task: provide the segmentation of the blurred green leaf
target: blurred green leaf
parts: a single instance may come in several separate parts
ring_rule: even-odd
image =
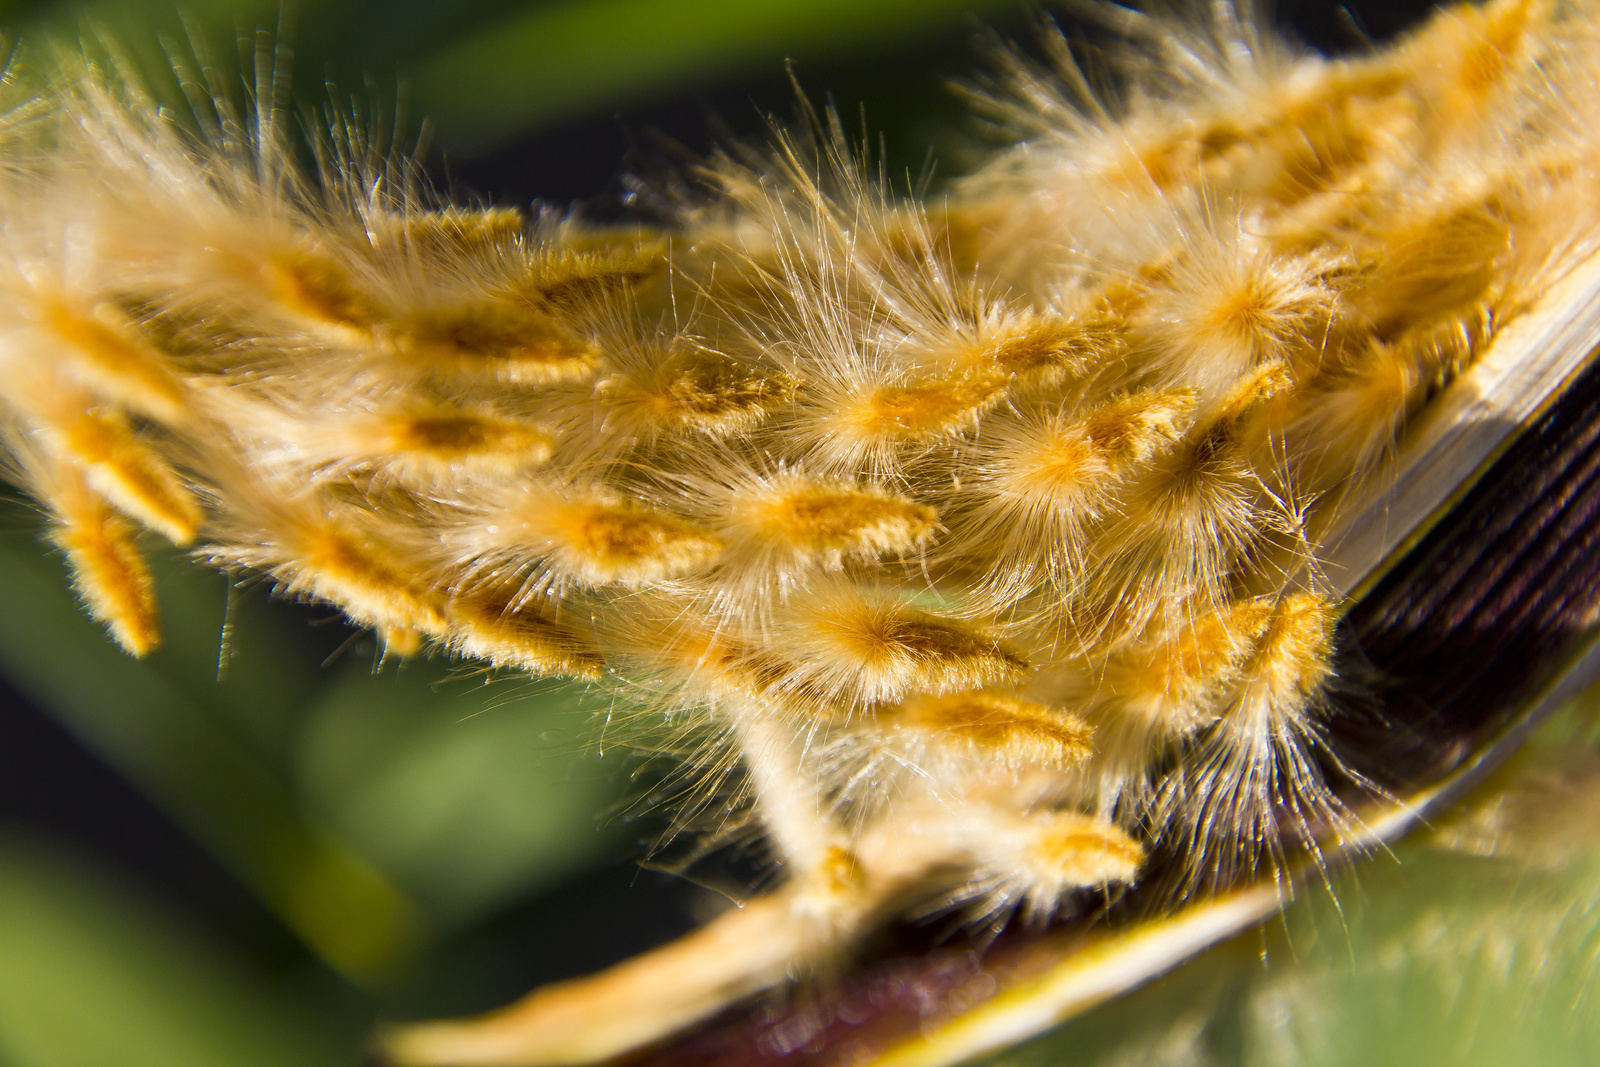
[[[1547,725],[1511,769],[1481,789],[1475,805],[1509,847],[1475,849],[1448,824],[1437,834],[1420,834],[1321,885],[1312,883],[1282,919],[1218,947],[1140,990],[1072,1020],[1056,1031],[986,1061],[992,1067],[1284,1067],[1423,1067],[1427,1065],[1575,1067],[1600,1063],[1600,1012],[1595,1011],[1600,973],[1600,836],[1593,817],[1600,806],[1600,758],[1592,754],[1593,709],[1598,692]],[[1523,804],[1517,821],[1508,821],[1507,797],[1545,797],[1540,787],[1577,759],[1583,761],[1580,788]],[[1473,803],[1457,819],[1473,819]]]
[[[154,797],[261,896],[316,952],[347,973],[367,982],[387,974],[433,937],[524,895],[542,891],[619,852],[627,838],[620,824],[602,818],[623,796],[619,757],[601,765],[583,745],[594,716],[580,706],[580,691],[510,678],[492,687],[456,676],[446,663],[423,661],[375,674],[367,639],[335,671],[322,667],[313,644],[287,626],[255,590],[230,599],[227,579],[169,552],[157,558],[164,645],[142,661],[117,649],[72,599],[62,564],[44,553],[32,528],[0,533],[0,585],[11,594],[0,608],[0,668],[110,762]]]
[[[106,877],[18,839],[0,835],[0,1060],[10,1067],[346,1067],[355,1060],[363,1027],[358,1019],[342,1019],[336,1006],[288,993],[241,964],[203,946],[153,910],[116,889]]]
[[[0,617],[0,668],[109,762],[148,792],[263,898],[323,958],[354,977],[374,979],[410,953],[423,928],[419,911],[377,869],[333,835],[304,817],[275,767],[228,727],[231,714],[254,720],[258,730],[296,721],[296,703],[305,699],[306,681],[294,655],[274,654],[273,641],[241,642],[235,684],[201,683],[200,672],[215,672],[226,581],[191,565],[163,568],[161,593],[181,609],[170,616],[167,646],[141,662],[124,655],[74,603],[62,565],[42,554],[33,531],[9,529],[0,538],[0,587],[9,593]]]
[[[783,57],[826,52],[936,29],[966,14],[1019,6],[1016,0],[595,0],[570,0],[535,8],[449,46],[413,70],[416,108],[436,121],[441,145],[465,152],[481,150],[538,123],[611,104],[649,92],[669,91],[686,83],[778,63]]]
[[[516,896],[545,889],[618,851],[626,836],[602,815],[616,807],[624,784],[612,770],[618,756],[602,766],[582,744],[593,721],[579,690],[509,678],[491,687],[451,676],[448,666],[435,662],[417,662],[377,677],[352,663],[315,703],[303,743],[299,779],[306,796],[332,828],[425,903],[433,917],[448,925],[467,922]]]
[[[785,58],[830,56],[937,34],[967,18],[1026,8],[1026,0],[528,0],[480,0],[440,6],[412,0],[385,5],[369,0],[328,0],[287,12],[274,0],[204,0],[176,5],[168,0],[98,0],[81,4],[47,3],[0,11],[4,33],[22,44],[22,73],[51,69],[50,49],[88,34],[101,37],[145,74],[161,99],[183,107],[169,57],[186,55],[197,45],[208,53],[223,86],[242,85],[240,52],[256,47],[255,32],[283,30],[296,56],[293,91],[306,104],[322,106],[326,85],[380,101],[409,96],[409,113],[431,120],[439,145],[465,158],[486,151],[543,124],[752,70],[774,73]]]

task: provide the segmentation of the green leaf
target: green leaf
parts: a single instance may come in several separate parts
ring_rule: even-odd
[[[446,48],[414,69],[413,84],[417,110],[435,120],[442,145],[463,152],[479,151],[541,122],[752,68],[775,69],[784,57],[832,52],[894,36],[903,37],[941,28],[965,14],[1021,6],[1011,0],[642,0],[569,0],[534,8]]]
[[[294,722],[308,685],[303,653],[239,638],[235,683],[204,682],[205,672],[215,672],[227,581],[190,564],[162,567],[160,585],[170,616],[166,647],[142,661],[124,655],[75,604],[60,562],[43,555],[31,530],[10,529],[0,536],[0,585],[8,594],[0,614],[0,670],[61,720],[91,748],[140,786],[248,884],[303,940],[334,966],[361,980],[374,980],[410,955],[424,933],[421,913],[380,871],[325,829],[305,817],[272,761],[241,737],[240,722],[253,719],[258,733]]]
[[[13,836],[0,836],[0,1060],[10,1067],[329,1067],[353,1063],[365,1025],[311,987],[294,993],[199,943],[192,935],[118,889],[104,876]]]
[[[514,897],[547,888],[617,852],[626,838],[619,824],[602,818],[619,803],[622,785],[613,769],[621,762],[620,752],[602,764],[584,744],[594,721],[578,689],[508,678],[491,687],[451,675],[448,665],[420,661],[378,676],[351,663],[315,703],[301,753],[299,783],[328,824],[423,902],[435,918],[449,926],[470,921]]]
[[[1283,918],[1189,961],[1177,971],[987,1062],[994,1067],[1273,1067],[1289,1063],[1306,1067],[1499,1067],[1506,1064],[1572,1067],[1600,1062],[1600,987],[1600,759],[1591,737],[1595,692],[1547,725],[1511,769],[1489,783],[1436,833],[1418,835],[1321,885],[1311,884]]]

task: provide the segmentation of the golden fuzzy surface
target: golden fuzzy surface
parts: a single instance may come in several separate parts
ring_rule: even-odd
[[[1015,59],[987,102],[1017,141],[929,203],[902,201],[871,180],[832,122],[705,164],[713,194],[659,229],[594,227],[573,219],[440,205],[401,162],[298,171],[289,132],[263,119],[254,138],[201,144],[129,86],[88,67],[6,125],[0,196],[14,211],[0,239],[0,436],[10,475],[47,509],[86,606],[136,656],[159,642],[155,593],[133,532],[137,525],[375,627],[394,656],[432,647],[497,666],[645,688],[661,713],[714,739],[731,804],[759,821],[786,879],[746,924],[795,920],[759,964],[688,967],[697,944],[725,945],[726,930],[673,950],[690,974],[664,1029],[715,1009],[709,988],[749,990],[825,956],[907,901],[942,899],[982,917],[1056,913],[1087,891],[1134,881],[1153,842],[1190,841],[1196,865],[1255,870],[1292,834],[1345,818],[1317,762],[1340,601],[1318,581],[1317,524],[1388,467],[1415,418],[1560,276],[1595,251],[1600,174],[1600,9],[1586,0],[1499,0],[1449,10],[1382,52],[1339,61],[1293,52],[1244,17],[1138,18],[1113,100],[1094,95],[1062,45],[1055,67]],[[576,1063],[532,1006],[521,1038],[475,1058],[464,1030],[395,1046],[409,1063]],[[212,124],[230,130],[252,122],[218,101]],[[326,158],[370,159],[347,143]]]

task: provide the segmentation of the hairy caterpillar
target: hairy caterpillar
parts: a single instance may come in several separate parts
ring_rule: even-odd
[[[535,999],[515,1027],[420,1030],[397,1040],[396,1056],[414,1062],[563,1062],[619,1052],[835,954],[886,915],[956,907],[982,921],[1073,912],[1138,878],[1152,849],[1183,859],[1175,895],[1222,886],[1351,829],[1356,817],[1334,786],[1341,754],[1325,743],[1336,624],[1354,584],[1335,574],[1330,534],[1359,514],[1367,491],[1396,479],[1395,452],[1419,418],[1588,264],[1596,211],[1588,117],[1595,44],[1587,6],[1505,2],[1447,13],[1388,52],[1338,63],[1292,54],[1228,11],[1191,22],[1126,17],[1131,47],[1115,101],[1092,94],[1064,51],[1052,72],[1017,64],[993,100],[1020,140],[936,202],[903,203],[874,181],[831,126],[707,164],[719,195],[655,233],[436,204],[403,167],[335,139],[316,178],[300,174],[278,112],[218,113],[197,142],[118,81],[87,71],[15,118],[7,133],[7,218],[6,434],[12,474],[48,508],[86,604],[135,655],[160,640],[155,598],[132,532],[138,525],[347,612],[403,656],[431,645],[502,667],[609,681],[703,736],[708,764],[739,767],[721,786],[760,823],[787,879],[746,909],[600,982]],[[651,1003],[630,1032],[611,1013]]]

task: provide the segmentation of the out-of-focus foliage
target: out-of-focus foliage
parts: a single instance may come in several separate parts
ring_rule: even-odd
[[[59,564],[40,555],[32,530],[23,525],[0,542],[0,582],[12,594],[11,609],[0,614],[0,661],[9,676],[163,804],[331,963],[360,978],[376,978],[415,950],[418,940],[473,919],[510,896],[544,889],[617,848],[619,834],[599,822],[619,801],[619,785],[585,748],[586,715],[572,706],[580,694],[513,680],[488,688],[433,661],[375,670],[371,650],[351,648],[337,668],[321,667],[315,646],[297,637],[284,613],[271,611],[260,589],[230,599],[225,580],[170,556],[159,574],[166,623],[165,646],[141,662],[112,647],[73,602]],[[227,647],[219,656],[227,616]]]
[[[926,32],[965,14],[1017,6],[1008,0],[840,0],[712,0],[589,0],[583,3],[542,5],[449,46],[417,67],[417,104],[437,119],[443,145],[471,146],[503,140],[521,125],[621,99],[643,90],[669,88],[713,72],[741,71],[792,56],[866,44],[887,37]]]
[[[441,663],[418,664],[374,677],[363,663],[352,662],[331,677],[311,705],[293,776],[305,803],[323,814],[329,828],[388,873],[444,928],[468,922],[512,898],[545,889],[618,848],[627,836],[611,816],[619,800],[619,784],[591,747],[594,701],[585,701],[581,691],[509,681],[491,689],[451,676]]]
[[[1445,822],[1323,885],[1312,885],[1282,919],[1213,950],[1138,992],[1075,1020],[1059,1030],[991,1060],[991,1067],[1281,1067],[1421,1067],[1425,1065],[1580,1067],[1600,1060],[1600,760],[1596,742],[1600,691],[1593,691],[1544,727],[1527,749]]]
[[[15,1067],[251,1067],[332,1067],[355,1062],[360,1042],[337,989],[319,990],[315,981],[288,986],[262,970],[209,946],[161,910],[120,890],[105,872],[87,867],[33,841],[0,834],[0,1059]]]
[[[22,73],[49,69],[51,50],[88,36],[108,42],[174,101],[179,99],[166,57],[200,51],[230,65],[232,37],[250,44],[253,30],[275,30],[294,47],[294,92],[304,104],[322,105],[325,84],[361,100],[364,88],[379,101],[399,95],[410,115],[431,121],[441,147],[466,155],[505,143],[540,125],[643,100],[739,73],[777,71],[785,60],[857,53],[866,66],[872,46],[904,43],[977,23],[976,18],[1024,9],[1022,0],[631,0],[466,0],[445,4],[422,0],[325,0],[315,4],[285,5],[272,0],[88,0],[78,3],[22,3],[0,7],[0,26],[21,43]]]
[[[286,634],[273,635],[249,612],[236,613],[234,647],[251,651],[228,659],[229,676],[215,680],[227,587],[185,566],[168,567],[161,585],[171,622],[163,649],[139,662],[107,643],[98,627],[84,619],[65,584],[65,574],[53,559],[42,558],[32,530],[13,528],[0,546],[0,579],[10,596],[0,619],[0,661],[13,683],[56,714],[95,751],[150,793],[329,961],[355,975],[376,975],[407,951],[421,920],[411,902],[372,865],[305,815],[280,771],[296,725],[316,683],[315,666]]]

